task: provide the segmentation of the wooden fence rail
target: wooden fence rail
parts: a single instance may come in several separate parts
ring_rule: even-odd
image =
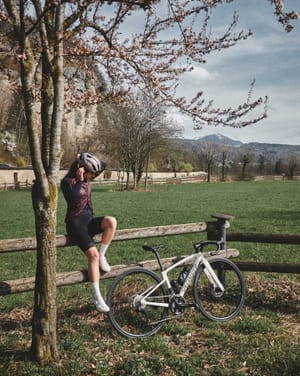
[[[117,230],[113,241],[124,241],[138,239],[176,235],[206,232],[208,240],[220,240],[221,226],[224,222],[224,218],[214,215],[215,221],[151,227]],[[272,243],[295,244],[300,244],[300,236],[296,235],[258,234],[227,233],[227,240],[243,242]],[[300,273],[300,264],[294,264],[246,262],[239,261],[235,263],[244,271],[272,272],[293,273]],[[0,253],[31,251],[36,250],[36,238],[9,239],[0,240]],[[0,296],[32,290],[34,289],[34,278],[23,278],[23,279],[4,281],[0,282]],[[62,286],[86,282],[88,281],[88,276],[86,270],[61,273],[57,274],[57,286]],[[112,267],[112,271],[103,275],[101,278],[112,278],[129,268],[137,265],[118,265]],[[59,235],[55,237],[57,247],[66,247],[73,245],[66,235]],[[149,260],[137,264],[155,270],[157,267],[157,261]],[[227,249],[222,254],[227,257],[237,257],[240,253],[235,249]],[[178,259],[177,257],[163,259],[165,265],[170,265]],[[94,237],[96,242],[100,241],[102,235],[98,235]]]
[[[5,281],[0,282],[0,296],[5,295],[22,292],[31,291],[34,289],[35,281],[34,277],[21,279]],[[56,284],[58,287],[77,284],[80,283],[88,282],[88,275],[87,270],[83,270],[79,271],[75,271],[60,273],[57,274],[56,279]],[[106,279],[110,279],[115,277],[120,274],[124,271],[136,266],[145,267],[152,270],[158,270],[159,268],[158,264],[156,260],[147,260],[134,264],[124,265],[120,265],[112,266],[110,273],[105,273],[101,275],[101,280]],[[239,256],[239,251],[234,249],[229,249],[226,251],[221,251],[220,254],[221,255],[228,258],[237,257]],[[163,259],[164,266],[170,266],[179,260],[179,257],[175,257],[167,258]]]
[[[296,244],[300,245],[300,235],[290,234],[279,234],[247,233],[234,233],[228,232],[226,235],[226,240],[232,242],[262,243],[277,244],[290,244],[294,245]],[[300,263],[266,263],[262,262],[240,261],[236,261],[237,266],[243,271],[264,272],[285,273],[289,273],[300,274]],[[208,240],[216,240],[220,238],[220,227],[216,226],[215,222],[207,222],[207,236]]]
[[[117,230],[114,237],[114,241],[121,241],[137,239],[175,235],[194,233],[205,232],[207,228],[206,222],[201,222],[197,223],[193,223],[173,225],[139,228]],[[0,253],[24,251],[29,250],[35,250],[37,245],[35,236],[30,238],[0,240]],[[66,235],[58,235],[56,238],[56,247],[62,247],[71,246],[72,244]],[[94,238],[97,243],[101,240],[101,235],[96,235]]]

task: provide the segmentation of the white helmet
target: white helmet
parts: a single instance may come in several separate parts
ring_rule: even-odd
[[[80,154],[78,161],[79,161],[80,166],[84,167],[87,171],[94,173],[97,176],[102,172],[104,171],[106,166],[105,162],[101,161],[93,154],[88,152],[85,152]]]

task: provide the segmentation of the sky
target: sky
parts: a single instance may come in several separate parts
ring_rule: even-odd
[[[200,130],[193,130],[193,125],[189,118],[176,114],[172,116],[183,129],[182,137],[192,139],[196,139],[209,134],[218,133],[244,143],[253,142],[300,145],[300,20],[293,21],[294,29],[291,33],[286,32],[273,13],[273,8],[270,3],[265,0],[237,0],[232,4],[226,5],[214,15],[214,24],[217,29],[229,24],[234,10],[239,13],[239,29],[252,30],[253,36],[231,48],[213,54],[208,57],[207,63],[197,67],[193,72],[185,74],[181,79],[178,93],[188,96],[192,92],[203,90],[206,99],[214,99],[215,106],[222,107],[235,107],[246,100],[251,82],[255,79],[253,98],[269,96],[268,118],[254,125],[241,129],[235,129],[227,127],[208,126]],[[286,5],[285,9],[300,11],[300,0],[285,0]]]

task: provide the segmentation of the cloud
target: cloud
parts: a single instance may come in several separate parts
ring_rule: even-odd
[[[185,124],[189,121],[190,121],[190,118],[187,116],[178,112],[178,111],[174,109],[170,109],[167,114],[167,119],[171,121],[172,122],[176,123],[179,127],[184,127]]]
[[[237,34],[242,30],[252,29],[253,35],[246,40],[241,41],[231,48],[213,52],[206,56],[207,64],[195,65],[192,71],[184,74],[180,77],[177,95],[183,96],[189,101],[198,91],[203,91],[206,101],[213,99],[215,106],[220,108],[235,107],[244,102],[247,97],[252,79],[256,80],[252,98],[256,99],[268,95],[270,100],[269,117],[260,123],[256,125],[242,129],[237,129],[209,126],[200,131],[193,131],[191,119],[174,111],[169,113],[169,117],[180,126],[184,126],[184,135],[189,138],[197,138],[207,134],[218,132],[230,137],[246,142],[272,142],[296,144],[300,144],[300,112],[299,108],[300,100],[300,77],[298,73],[300,64],[300,28],[299,21],[294,23],[295,27],[291,33],[286,33],[274,14],[274,7],[268,1],[256,0],[237,0],[229,3],[225,2],[213,10],[211,21],[212,36],[217,37],[222,35],[230,23],[235,9],[239,14],[239,21],[235,31]],[[286,0],[286,10],[292,10],[299,1]],[[137,23],[130,23],[130,28],[137,26],[141,18],[137,18]]]
[[[202,67],[198,66],[194,66],[192,71],[183,74],[181,80],[185,83],[191,83],[195,84],[195,82],[204,81],[214,81],[217,77],[218,76],[216,72],[210,72],[206,69]]]
[[[203,67],[198,66],[194,66],[193,70],[189,72],[182,74],[180,78],[177,93],[179,96],[183,96],[189,99],[195,96],[197,92],[202,91],[206,87],[212,85],[217,81],[219,77],[219,73],[215,70],[210,71]]]

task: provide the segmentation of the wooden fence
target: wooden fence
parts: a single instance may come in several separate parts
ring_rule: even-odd
[[[208,240],[220,240],[223,235],[224,239],[224,222],[230,217],[220,214],[212,215],[216,220],[209,222],[192,223],[163,226],[117,230],[113,241],[126,241],[135,239],[152,238],[195,233],[206,232]],[[300,235],[283,235],[246,233],[227,233],[226,236],[227,241],[267,243],[300,244]],[[247,262],[238,261],[236,263],[242,271],[295,273],[300,274],[300,264],[283,263],[269,263]],[[20,239],[10,239],[0,240],[0,253],[17,252],[32,251],[36,249],[36,238],[22,238]],[[34,290],[34,277],[15,280],[0,281],[0,296],[5,295]],[[63,286],[87,282],[89,277],[86,270],[58,273],[56,280],[57,286]],[[153,270],[158,269],[157,261],[149,260],[136,264],[112,266],[112,271],[101,276],[102,279],[113,278],[125,270],[137,265],[146,267]],[[56,244],[58,248],[73,245],[66,235],[58,235],[56,238]],[[239,251],[235,249],[224,249],[221,254],[226,257],[238,257]],[[177,256],[163,260],[165,265],[170,265],[179,259]],[[96,242],[100,241],[102,235],[98,235],[94,237]]]
[[[6,191],[8,190],[12,190],[29,189],[32,185],[32,183],[27,180],[25,181],[19,181],[11,183],[1,183],[0,186],[0,191],[2,190]]]

